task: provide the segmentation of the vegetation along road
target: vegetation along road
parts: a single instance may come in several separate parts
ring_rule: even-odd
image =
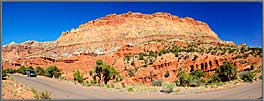
[[[200,93],[196,93],[180,94],[176,95],[160,93],[142,95],[129,93],[130,92],[121,92],[117,90],[106,89],[92,86],[90,87],[85,87],[81,85],[73,83],[74,82],[55,79],[53,79],[42,77],[28,77],[20,75],[16,75],[11,75],[15,80],[24,84],[30,87],[36,88],[40,90],[46,90],[50,92],[51,94],[51,98],[54,99],[144,99],[197,99],[257,99],[262,97],[262,80],[255,82],[242,85],[241,85],[237,87],[224,90],[215,91]]]

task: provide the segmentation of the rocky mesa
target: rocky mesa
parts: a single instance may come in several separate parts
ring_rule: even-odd
[[[111,14],[101,18],[82,24],[77,28],[73,28],[68,32],[62,32],[61,36],[56,40],[49,42],[43,42],[29,41],[19,44],[11,44],[3,46],[2,52],[3,56],[2,60],[4,68],[18,68],[21,66],[31,66],[35,67],[40,66],[45,68],[49,66],[56,66],[66,72],[62,75],[69,79],[73,79],[72,74],[74,70],[79,70],[85,74],[86,79],[91,78],[88,72],[94,69],[96,60],[101,59],[106,63],[112,65],[120,74],[124,78],[123,82],[130,84],[141,83],[149,84],[154,80],[166,79],[168,81],[175,81],[177,72],[181,68],[185,68],[186,73],[198,69],[200,69],[206,72],[210,75],[217,68],[225,62],[223,61],[230,61],[236,66],[238,70],[243,70],[248,68],[252,65],[258,67],[262,66],[262,50],[248,47],[245,45],[237,45],[232,42],[222,41],[217,35],[206,23],[187,17],[183,18],[167,13],[159,12],[151,14],[145,14],[128,12],[124,14]],[[168,71],[171,75],[168,77],[164,78],[164,74]]]

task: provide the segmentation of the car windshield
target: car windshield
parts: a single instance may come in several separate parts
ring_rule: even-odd
[[[33,73],[35,72],[30,70],[29,73]]]

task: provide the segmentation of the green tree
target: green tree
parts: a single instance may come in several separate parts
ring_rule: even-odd
[[[199,77],[205,76],[205,71],[204,73],[201,69],[197,69],[199,70],[196,70],[192,72],[191,71],[191,75],[193,75]]]
[[[143,60],[144,58],[144,53],[140,53],[138,54],[139,56],[139,60]]]
[[[126,54],[124,61],[127,63],[130,61],[131,56],[127,55]]]
[[[236,71],[236,67],[230,62],[224,62],[224,64],[218,68],[217,67],[216,72],[218,76],[221,80],[222,81],[224,82],[229,81],[235,79],[236,79],[237,72]]]
[[[31,66],[29,66],[25,69],[28,70],[33,70],[35,69]]]
[[[37,67],[36,68],[36,74],[39,75],[45,75],[45,70],[39,66]]]
[[[160,80],[154,80],[153,82],[152,80],[152,85],[155,86],[162,86],[162,81]]]
[[[93,77],[99,82],[102,87],[103,84],[107,84],[108,81],[112,79],[116,79],[116,77],[120,77],[117,75],[119,75],[117,71],[111,66],[107,64],[104,64],[102,60],[97,60],[96,63],[96,67],[94,69],[94,73]]]
[[[167,70],[164,75],[165,78],[168,78],[170,74],[171,73]]]
[[[77,71],[75,71],[73,75],[74,77],[74,81],[76,81],[80,83],[84,82],[83,81],[83,73],[82,75],[78,69]]]
[[[45,70],[46,74],[46,76],[52,78],[53,77],[57,78],[61,76],[62,72],[61,74],[61,70],[60,70],[55,66],[48,66],[50,67],[46,68],[46,72]]]
[[[12,74],[17,72],[17,70],[10,68],[6,68],[8,69],[4,69],[3,71],[8,74]]]
[[[24,75],[26,75],[26,68],[23,66],[22,66],[18,69],[18,73],[20,73]]]
[[[243,81],[248,82],[253,82],[253,80],[256,74],[251,71],[244,71],[246,72],[242,72],[240,75],[240,77]]]

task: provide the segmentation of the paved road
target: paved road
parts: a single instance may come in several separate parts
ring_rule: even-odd
[[[217,91],[198,93],[182,94],[176,95],[159,93],[143,95],[137,95],[126,92],[120,92],[116,90],[102,89],[104,88],[94,87],[84,87],[80,85],[77,85],[72,82],[53,79],[51,79],[40,77],[34,78],[36,77],[29,77],[18,75],[11,75],[15,80],[24,84],[30,87],[36,88],[40,90],[47,90],[51,93],[51,97],[54,99],[144,99],[161,99],[159,100],[166,99],[254,99],[261,98],[262,96],[262,81],[254,82],[251,84],[247,84],[241,85],[237,87],[229,89]]]

